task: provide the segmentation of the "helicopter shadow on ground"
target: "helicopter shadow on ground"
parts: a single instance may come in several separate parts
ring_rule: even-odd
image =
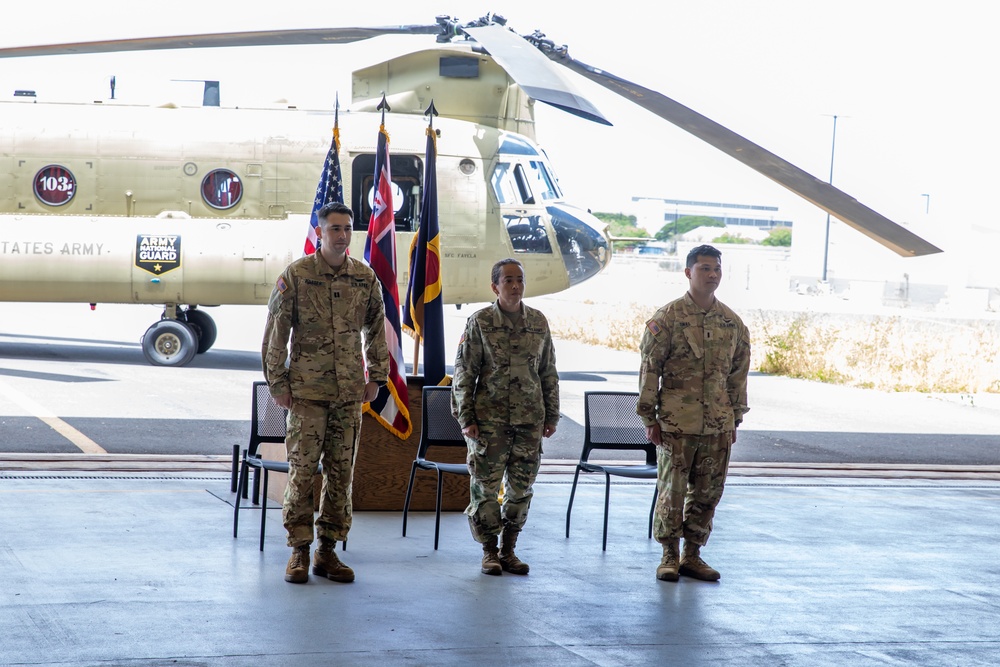
[[[150,366],[143,353],[140,344],[117,341],[84,339],[64,337],[0,334],[0,338],[7,339],[0,342],[0,360],[5,359],[134,365]],[[229,370],[261,370],[261,360],[259,352],[214,349],[198,356],[187,366],[191,367]],[[27,371],[0,368],[0,374],[37,377],[33,374],[24,375]],[[77,376],[64,376],[70,378]]]

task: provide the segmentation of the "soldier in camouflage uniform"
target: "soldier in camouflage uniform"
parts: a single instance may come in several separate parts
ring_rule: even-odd
[[[658,497],[654,522],[654,536],[663,546],[663,556],[655,575],[661,580],[677,581],[680,575],[716,582],[721,576],[700,557],[700,549],[708,541],[715,509],[722,496],[736,430],[748,409],[747,400],[747,381],[750,359],[750,344],[747,328],[737,314],[714,297],[722,277],[721,253],[712,246],[704,245],[694,248],[687,256],[685,274],[689,281],[689,290],[683,297],[665,305],[646,323],[641,342],[640,392],[637,411],[645,423],[649,440],[657,445],[658,473]],[[679,554],[679,540],[684,537],[684,554]]]
[[[319,513],[314,522],[319,539],[312,573],[340,582],[354,581],[354,571],[339,560],[334,549],[336,541],[345,541],[352,521],[351,489],[360,431],[362,403],[371,401],[388,376],[389,359],[384,330],[384,310],[380,284],[370,266],[347,255],[353,222],[351,209],[340,203],[329,204],[318,211],[317,235],[321,245],[315,254],[293,261],[279,277],[270,297],[262,350],[264,373],[275,403],[289,410],[286,449],[290,470],[282,509],[288,545],[294,549],[285,573],[286,582],[306,583],[313,536],[313,479],[318,463],[322,462],[323,480]],[[367,375],[361,352],[367,359]],[[291,358],[287,363],[291,337]]]
[[[466,510],[474,539],[483,545],[482,573],[499,576],[505,570],[515,574],[527,574],[530,567],[516,556],[514,550],[517,538],[525,523],[542,452],[542,438],[555,434],[559,416],[559,392],[554,350],[547,321],[542,313],[521,303],[525,283],[522,265],[516,259],[505,259],[494,265],[491,274],[492,288],[498,299],[494,304],[475,313],[469,318],[458,349],[453,384],[452,411],[461,426],[468,446],[467,460],[470,473],[470,503]],[[502,483],[504,490],[503,507],[497,500]],[[498,550],[498,537],[502,532],[502,542]]]

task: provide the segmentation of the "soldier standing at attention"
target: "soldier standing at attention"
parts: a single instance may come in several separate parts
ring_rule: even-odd
[[[721,575],[700,557],[700,548],[708,542],[715,510],[722,496],[736,430],[747,410],[747,381],[750,359],[749,331],[737,314],[714,297],[722,278],[721,252],[710,245],[699,246],[689,251],[684,272],[690,283],[686,295],[661,307],[647,323],[642,335],[638,411],[646,425],[648,439],[657,445],[658,477],[658,497],[654,522],[654,536],[663,546],[663,557],[656,571],[657,580],[677,581],[680,574],[706,581],[717,581]],[[684,538],[683,554],[679,554],[680,537]]]
[[[307,582],[314,517],[313,478],[318,462],[322,461],[323,481],[319,514],[314,521],[320,542],[313,563],[313,573],[340,582],[352,582],[356,574],[336,556],[335,543],[346,540],[352,521],[351,489],[360,431],[362,403],[371,401],[388,375],[389,359],[384,330],[384,311],[380,284],[370,266],[347,255],[352,233],[352,210],[341,203],[330,203],[319,210],[317,231],[320,246],[316,253],[293,261],[278,278],[270,298],[262,352],[265,378],[276,403],[289,411],[286,444],[289,473],[283,506],[283,520],[291,553],[284,579],[295,584]],[[367,378],[362,356],[362,347],[367,361]],[[290,337],[291,357],[286,366]]]
[[[559,416],[559,391],[554,349],[546,318],[542,313],[521,303],[526,283],[523,268],[517,260],[509,258],[496,262],[491,271],[492,290],[498,297],[494,304],[470,315],[458,349],[453,383],[452,410],[461,427],[468,446],[468,465],[470,473],[470,503],[466,510],[474,539],[483,545],[482,573],[499,576],[504,570],[516,574],[527,574],[530,567],[516,556],[514,550],[518,534],[525,524],[542,453],[542,438],[555,434]],[[502,482],[504,486],[503,507],[497,500]],[[502,532],[502,541],[498,551],[498,537]]]

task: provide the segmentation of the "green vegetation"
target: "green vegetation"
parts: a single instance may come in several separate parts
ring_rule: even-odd
[[[656,240],[665,241],[685,233],[699,227],[726,227],[723,222],[714,218],[706,216],[682,216],[675,222],[670,222],[664,225],[655,235]]]
[[[736,234],[732,234],[727,231],[720,236],[713,238],[712,242],[722,244],[748,244],[753,243],[751,239]]]
[[[770,230],[769,236],[762,240],[761,245],[770,246],[775,246],[790,247],[792,242],[792,232],[791,228],[781,227]]]
[[[644,229],[638,227],[636,216],[619,213],[593,212],[593,215],[609,225],[609,232],[612,237],[620,237],[651,238],[648,232]],[[633,247],[638,244],[620,241],[615,241],[616,247]]]

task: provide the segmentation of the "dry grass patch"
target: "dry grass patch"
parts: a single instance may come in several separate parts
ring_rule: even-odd
[[[991,320],[961,321],[898,316],[846,315],[766,311],[756,310],[742,314],[750,330],[753,342],[752,368],[763,372],[793,377],[883,390],[957,393],[1000,392],[1000,324]],[[645,323],[657,308],[642,303],[578,305],[571,312],[553,313],[549,317],[553,332],[559,337],[621,350],[638,350]]]

